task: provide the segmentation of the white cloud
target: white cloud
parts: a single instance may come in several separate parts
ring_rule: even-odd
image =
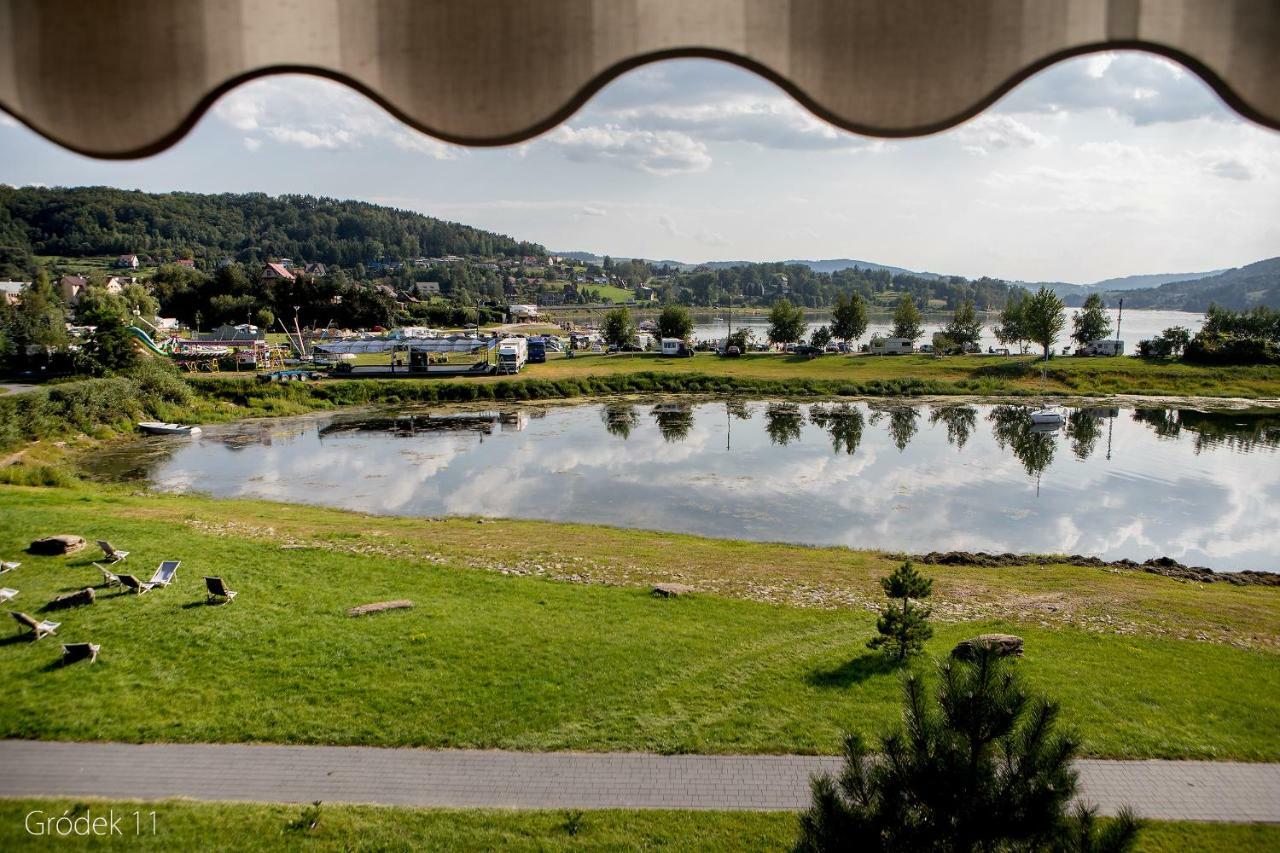
[[[985,157],[992,152],[1013,148],[1043,147],[1049,144],[1050,138],[1010,115],[988,113],[977,117],[951,132],[950,136],[962,144],[963,149]]]
[[[669,236],[682,240],[694,241],[706,246],[719,247],[725,247],[733,244],[725,236],[719,233],[703,229],[690,232],[683,229],[670,214],[663,214],[657,216],[655,221]]]
[[[586,205],[581,208],[581,211],[584,215],[596,217],[602,217],[607,215],[607,211],[600,207],[590,205]]]
[[[247,136],[243,138],[243,143],[246,149],[251,152],[256,151],[262,146],[262,139]]]
[[[0,110],[0,127],[15,127],[19,126],[19,122],[11,116]]]
[[[1071,113],[1095,110],[1104,110],[1123,117],[1137,126],[1202,119],[1226,119],[1230,114],[1205,83],[1170,60],[1136,52],[1094,55],[1058,63],[1020,85],[997,106],[998,111],[1008,113]]]
[[[246,137],[246,148],[257,151],[265,140],[281,145],[321,151],[354,150],[389,144],[397,149],[438,159],[453,159],[463,150],[410,130],[363,96],[335,82],[302,76],[288,76],[254,81],[243,85],[224,96],[214,107],[213,115],[236,130],[257,133],[255,137]]]
[[[706,145],[685,134],[671,131],[630,130],[614,125],[590,126],[577,128],[566,125],[558,128],[545,138],[546,142],[560,148],[570,160],[577,162],[609,162],[660,176],[706,171],[712,162]]]

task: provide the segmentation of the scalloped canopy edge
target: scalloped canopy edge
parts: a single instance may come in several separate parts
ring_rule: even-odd
[[[471,147],[523,142],[564,122],[603,86],[628,70],[663,59],[701,57],[732,62],[777,84],[818,117],[848,131],[879,137],[920,136],[944,130],[977,115],[1026,78],[1062,59],[1099,51],[1140,50],[1171,58],[1202,78],[1232,109],[1261,125],[1280,130],[1280,2],[1261,0],[984,0],[943,4],[921,0],[639,0],[371,0],[365,4],[343,0],[98,0],[0,0],[1,108],[38,133],[67,149],[98,158],[140,158],[164,150],[180,140],[223,94],[250,80],[271,74],[302,73],[330,78],[363,93],[409,126],[447,142]]]

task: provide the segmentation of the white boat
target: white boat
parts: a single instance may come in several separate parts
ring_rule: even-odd
[[[153,422],[139,422],[138,426],[144,433],[155,435],[185,435],[194,436],[199,435],[201,431],[200,427],[173,423]]]
[[[1033,425],[1038,426],[1059,426],[1064,422],[1064,418],[1060,410],[1047,406],[1045,406],[1040,409],[1031,413],[1030,417]]]

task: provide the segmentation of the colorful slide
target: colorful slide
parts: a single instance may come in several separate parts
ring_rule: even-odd
[[[144,330],[135,326],[129,326],[128,330],[146,349],[154,354],[167,357],[172,354],[160,348]]]

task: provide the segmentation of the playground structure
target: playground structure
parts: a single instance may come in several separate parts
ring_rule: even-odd
[[[182,369],[191,372],[214,372],[218,370],[223,359],[231,358],[237,371],[243,368],[255,370],[277,370],[285,367],[283,347],[270,345],[264,340],[213,342],[190,340],[172,337],[157,343],[146,331],[136,326],[130,326],[128,330],[142,348],[153,355],[170,359]]]

